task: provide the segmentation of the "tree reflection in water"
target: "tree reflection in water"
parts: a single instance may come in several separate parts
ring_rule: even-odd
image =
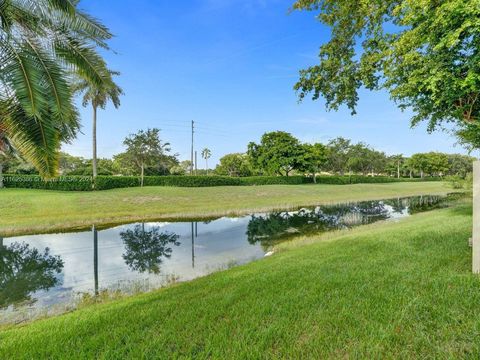
[[[304,209],[294,212],[278,212],[265,215],[252,215],[247,228],[247,237],[249,242],[253,244],[259,242],[265,247],[271,246],[276,242],[298,234],[303,235],[331,230],[347,228],[388,219],[395,213],[399,214],[405,212],[411,214],[441,207],[447,206],[450,197],[430,196],[419,196],[411,198],[403,198],[381,201],[367,201],[356,203],[319,206],[312,210]]]
[[[43,253],[25,243],[13,243],[8,246],[3,246],[3,239],[0,239],[0,309],[5,308],[11,305],[18,305],[30,302],[32,303],[36,301],[31,298],[31,294],[40,290],[47,290],[60,284],[60,280],[57,275],[61,273],[64,265],[63,260],[58,256],[54,256],[50,255],[50,251],[47,247]]]
[[[156,274],[160,273],[160,267],[163,258],[170,258],[173,250],[172,247],[181,245],[178,241],[179,236],[173,233],[165,232],[161,232],[159,227],[151,227],[150,230],[145,230],[144,224],[134,226],[133,230],[129,229],[120,233],[120,235],[125,245],[126,251],[122,256],[128,266],[132,270],[142,273],[146,272]]]
[[[449,206],[447,200],[451,200],[454,196],[449,195],[446,199],[438,196],[421,196],[410,199],[408,206],[409,210],[409,214],[413,214],[435,209],[442,208]]]

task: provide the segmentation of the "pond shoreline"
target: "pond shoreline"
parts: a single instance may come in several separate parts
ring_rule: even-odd
[[[291,200],[287,203],[276,202],[273,198],[271,205],[255,206],[255,198],[248,199],[248,196],[252,197],[252,192],[259,188],[249,187],[253,191],[245,191],[245,200],[249,204],[232,207],[231,202],[223,204],[219,203],[220,209],[202,209],[200,204],[195,204],[196,199],[192,197],[192,205],[194,211],[187,211],[175,210],[158,215],[157,204],[152,205],[151,213],[133,213],[129,215],[118,215],[97,217],[93,220],[90,215],[83,218],[70,219],[69,216],[83,216],[74,212],[73,214],[60,212],[52,219],[42,214],[34,217],[25,224],[17,222],[12,225],[3,225],[0,218],[0,237],[7,237],[36,234],[48,234],[88,230],[94,225],[100,230],[110,228],[115,226],[140,222],[169,221],[200,221],[211,220],[222,217],[231,217],[271,211],[294,210],[304,207],[322,205],[344,204],[353,201],[383,200],[395,197],[403,197],[427,195],[444,195],[451,193],[464,191],[447,188],[446,184],[423,190],[416,187],[423,184],[427,187],[433,183],[406,183],[402,185],[403,190],[393,195],[390,193],[381,191],[391,186],[390,184],[332,185],[316,185],[315,187],[331,188],[333,195],[340,188],[346,190],[362,187],[366,189],[365,194],[353,194],[347,190],[347,196],[333,196],[327,191],[325,195],[320,198],[317,194],[312,194],[311,198],[304,197],[297,201]],[[313,189],[310,185],[302,185],[296,186],[286,185],[282,187],[294,188]],[[25,197],[44,190],[20,190],[26,192]],[[80,197],[74,200],[82,201],[82,193],[76,193]],[[280,186],[266,186],[262,188],[277,188]],[[197,188],[192,191],[201,191],[205,188]],[[240,187],[232,187],[232,191],[236,190]],[[114,202],[110,208],[114,208]],[[379,190],[372,193],[374,189]],[[224,190],[229,188],[224,186]],[[351,199],[346,198],[351,195]],[[413,188],[411,184],[415,184]]]
[[[115,353],[116,357],[126,357],[134,352],[154,354],[164,344],[168,345],[172,357],[194,353],[198,356],[213,356],[209,349],[199,349],[194,346],[209,341],[219,349],[227,349],[228,353],[216,352],[213,357],[244,357],[250,349],[265,354],[265,341],[270,341],[272,351],[267,355],[278,356],[278,350],[292,358],[299,358],[308,351],[331,355],[332,343],[337,349],[350,340],[353,333],[358,340],[349,351],[369,357],[361,343],[381,344],[382,355],[388,356],[388,349],[402,350],[406,340],[416,342],[406,350],[405,356],[440,356],[448,351],[454,356],[478,354],[479,349],[470,347],[471,334],[478,325],[478,309],[471,297],[478,293],[478,278],[470,274],[469,253],[466,240],[471,233],[471,204],[466,204],[416,215],[404,221],[361,227],[347,233],[332,234],[326,242],[321,235],[308,236],[311,244],[292,247],[271,257],[148,293],[91,306],[59,316],[16,326],[0,328],[0,357],[10,357],[13,353],[22,358],[69,357],[74,347],[76,357],[92,357]],[[427,311],[450,312],[451,316],[435,317],[434,329],[425,329],[422,316]],[[278,330],[278,336],[286,340],[279,343],[272,340],[271,332],[262,333],[266,324]],[[334,321],[341,310],[344,317],[363,319],[362,327],[355,321]],[[314,343],[296,342],[303,339],[306,330],[317,339]],[[241,343],[237,348],[228,347],[232,332]],[[172,338],[170,334],[181,327],[185,336]],[[364,331],[377,328],[388,336],[379,340],[379,332]],[[439,350],[432,353],[432,339]],[[436,329],[448,329],[440,337]],[[337,289],[338,296],[332,296],[331,289]],[[77,346],[85,340],[90,346]],[[125,339],[125,329],[129,330],[129,337]],[[445,348],[445,339],[451,339]],[[293,310],[292,316],[284,316]],[[102,344],[92,347],[92,343]]]
[[[0,324],[27,321],[40,317],[59,314],[81,306],[85,300],[93,301],[152,291],[171,283],[189,281],[225,269],[257,260],[272,255],[276,246],[299,237],[310,237],[386,221],[396,221],[419,213],[452,206],[463,198],[463,194],[454,193],[446,196],[430,195],[304,207],[292,211],[286,210],[250,214],[231,218],[223,217],[210,221],[145,222],[119,226],[102,230],[96,227],[80,232],[13,237],[1,239],[0,254],[6,268],[17,268],[15,273],[7,273],[4,279],[5,290],[0,291]]]

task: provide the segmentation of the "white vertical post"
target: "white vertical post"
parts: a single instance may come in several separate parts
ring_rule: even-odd
[[[473,195],[473,223],[472,246],[472,267],[473,273],[480,274],[480,161],[476,161],[474,164]]]

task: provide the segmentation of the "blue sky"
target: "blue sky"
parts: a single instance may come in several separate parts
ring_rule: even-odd
[[[336,112],[327,112],[322,101],[298,103],[293,87],[298,77],[298,70],[316,63],[319,46],[328,40],[329,31],[315,20],[313,12],[288,13],[293,0],[196,0],[178,1],[156,0],[129,0],[107,1],[81,0],[80,7],[104,22],[116,34],[110,45],[116,51],[104,54],[110,67],[122,73],[118,81],[125,91],[120,109],[116,110],[111,107],[99,112],[98,136],[100,157],[109,157],[123,150],[122,142],[125,136],[140,129],[156,127],[162,130],[162,138],[172,144],[172,150],[180,155],[181,160],[190,157],[190,121],[195,120],[198,126],[195,138],[197,151],[208,146],[212,151],[212,165],[224,154],[232,152],[245,152],[248,141],[257,141],[265,131],[284,130],[307,142],[326,142],[331,138],[341,136],[365,142],[382,151],[409,155],[413,153],[426,151],[465,152],[462,148],[455,146],[455,139],[443,132],[428,135],[423,125],[410,129],[409,114],[399,111],[385,93],[362,91],[357,115],[352,117],[346,108]],[[91,111],[81,108],[83,131],[72,144],[63,148],[72,154],[91,158]]]

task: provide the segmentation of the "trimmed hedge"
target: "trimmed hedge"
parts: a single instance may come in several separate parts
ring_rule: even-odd
[[[43,180],[40,176],[34,175],[4,175],[4,185],[8,188],[22,188],[56,190],[67,191],[81,191],[104,190],[119,188],[136,187],[140,186],[140,178],[135,176],[98,176],[94,181],[92,177],[86,176],[64,176],[51,180]],[[270,176],[240,177],[212,176],[148,176],[144,178],[144,186],[202,187],[223,186],[276,185],[288,185],[309,184],[313,183],[313,177],[295,176],[286,177]],[[412,179],[408,178],[376,177],[372,177],[354,175],[350,176],[317,176],[317,184],[335,184],[340,185],[364,183],[385,183],[400,182],[423,181],[438,181],[442,178],[416,178]]]
[[[252,177],[245,177],[241,178],[241,185],[273,185],[277,184],[282,185],[297,185],[302,184],[313,183],[313,179],[308,177],[300,176],[279,177],[277,176],[254,176]]]
[[[201,187],[224,186],[259,185],[264,185],[283,184],[287,185],[311,183],[311,179],[302,176],[280,177],[238,177],[216,176],[146,176],[144,179],[144,186],[162,186],[185,187]],[[140,185],[140,177],[125,177],[103,176],[98,176],[95,185],[95,189],[100,190],[125,187],[135,187]]]
[[[74,191],[92,191],[93,179],[91,176],[63,176],[50,180],[45,180],[37,175],[4,175],[3,180],[4,186],[8,188],[46,189],[49,190]]]
[[[96,190],[105,190],[119,188],[136,187],[140,186],[140,178],[132,176],[97,176],[95,180],[95,184],[91,186]],[[93,182],[93,177],[92,180]]]
[[[322,184],[338,184],[342,185],[349,184],[372,183],[382,183],[405,182],[433,181],[440,181],[443,179],[439,177],[419,178],[399,178],[383,176],[374,176],[376,177],[357,175],[347,175],[343,176],[317,176],[317,183]],[[313,178],[309,181],[312,182]]]

